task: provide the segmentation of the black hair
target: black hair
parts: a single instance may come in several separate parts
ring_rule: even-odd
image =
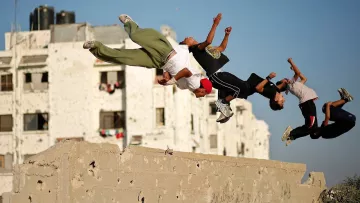
[[[186,45],[186,43],[182,41],[182,42],[179,43],[179,45]]]
[[[277,89],[281,92],[282,92],[286,91],[287,87],[287,84],[285,85],[284,86],[282,89]],[[281,81],[277,81],[276,84],[276,86],[280,85],[284,82]]]
[[[274,99],[270,99],[269,102],[270,108],[275,111],[283,109],[283,106],[280,106]]]

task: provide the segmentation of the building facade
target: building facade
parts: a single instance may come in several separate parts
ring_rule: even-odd
[[[216,111],[217,90],[208,96],[199,99],[187,90],[181,90],[174,86],[164,86],[157,84],[157,77],[162,75],[161,70],[150,69],[139,67],[114,65],[97,60],[90,52],[81,47],[86,40],[98,40],[111,47],[132,49],[140,47],[131,41],[121,26],[93,26],[85,24],[73,24],[55,25],[48,30],[12,33],[5,33],[5,50],[0,53],[0,194],[11,190],[12,178],[11,165],[21,163],[28,157],[45,150],[63,139],[74,139],[92,142],[106,142],[116,144],[121,148],[131,145],[139,145],[163,149],[170,148],[181,151],[242,157],[269,159],[269,133],[267,123],[256,119],[252,112],[252,104],[245,100],[234,100],[231,105],[235,115],[225,124],[215,123],[219,115]],[[173,45],[177,46],[175,31],[164,25],[162,31]],[[193,57],[192,64],[203,71]]]

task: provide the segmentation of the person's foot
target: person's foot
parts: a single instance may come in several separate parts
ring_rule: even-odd
[[[216,121],[216,122],[225,123],[231,118],[233,114],[229,117],[226,117],[222,112],[220,116]]]
[[[223,114],[227,117],[231,117],[233,114],[233,113],[230,108],[230,106],[231,105],[222,103],[222,100],[220,99],[215,102],[215,103],[217,107],[220,111]]]
[[[133,21],[134,22],[130,16],[126,14],[122,14],[119,16],[119,20],[124,24],[130,21]]]
[[[352,95],[344,88],[340,88],[339,90],[338,88],[339,95],[340,93],[341,99],[347,100],[345,101],[349,102],[353,100],[353,99]]]
[[[95,41],[87,41],[83,44],[83,48],[86,49],[90,49],[95,47]]]
[[[288,126],[284,132],[282,137],[281,140],[283,141],[288,140],[289,137],[292,130],[292,127],[290,126]]]

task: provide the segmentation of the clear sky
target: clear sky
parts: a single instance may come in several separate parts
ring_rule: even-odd
[[[130,0],[126,1],[112,0],[99,1],[95,0],[18,0],[18,22],[23,30],[29,30],[29,14],[36,7],[43,4],[47,4],[55,7],[56,11],[65,10],[76,11],[76,22],[88,22],[93,25],[107,25],[119,23],[117,16],[123,13],[129,14],[142,27],[151,27],[157,29],[164,24],[171,26],[176,32],[179,40],[187,36],[192,36],[199,40],[204,40],[212,23],[212,18],[219,12],[223,13],[223,18],[217,32],[214,43],[221,43],[225,27],[229,26],[233,27],[226,53],[230,59],[224,70],[233,73],[239,77],[245,79],[253,72],[265,76],[272,71],[278,74],[278,79],[285,77],[290,77],[292,73],[287,62],[287,57],[292,57],[302,71],[308,78],[308,85],[316,90],[320,98],[316,101],[320,125],[323,120],[324,116],[320,110],[324,102],[339,99],[337,89],[341,87],[347,88],[355,99],[352,103],[347,104],[344,108],[360,117],[359,102],[360,98],[359,89],[360,84],[359,76],[360,44],[360,0],[348,0],[344,1],[336,0],[301,0],[243,1],[235,0],[227,1],[197,0],[168,1],[162,0]],[[293,95],[288,95],[284,110],[280,112],[274,112],[268,108],[268,101],[257,95],[249,98],[253,105],[253,109],[257,118],[265,120],[270,125],[271,139],[271,159],[292,162],[306,163],[308,171],[324,171],[329,186],[343,180],[347,176],[351,176],[360,172],[360,129],[357,125],[349,132],[333,140],[312,140],[308,137],[297,140],[287,147],[281,141],[282,132],[289,125],[295,126],[303,125],[304,120],[298,107],[298,101]],[[0,34],[10,31],[11,24],[14,20],[14,0],[3,0],[0,9]],[[0,41],[0,47],[4,50],[4,36]]]

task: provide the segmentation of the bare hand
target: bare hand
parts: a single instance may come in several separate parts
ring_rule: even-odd
[[[214,18],[213,19],[213,23],[217,25],[219,24],[222,17],[222,14],[220,13]]]
[[[287,83],[291,82],[286,78],[285,78],[280,81],[283,83],[289,84]]]
[[[328,124],[328,120],[325,120],[322,122],[322,126],[327,126]]]
[[[158,82],[159,84],[164,85],[170,80],[168,79],[163,77],[163,79],[159,79]]]
[[[228,26],[225,30],[225,34],[229,35],[231,33],[232,29],[231,25],[229,28]]]
[[[276,77],[276,73],[275,72],[271,72],[268,77],[272,78],[271,79],[275,77]]]
[[[167,80],[170,80],[171,78],[170,74],[167,72],[163,72],[163,78]]]

